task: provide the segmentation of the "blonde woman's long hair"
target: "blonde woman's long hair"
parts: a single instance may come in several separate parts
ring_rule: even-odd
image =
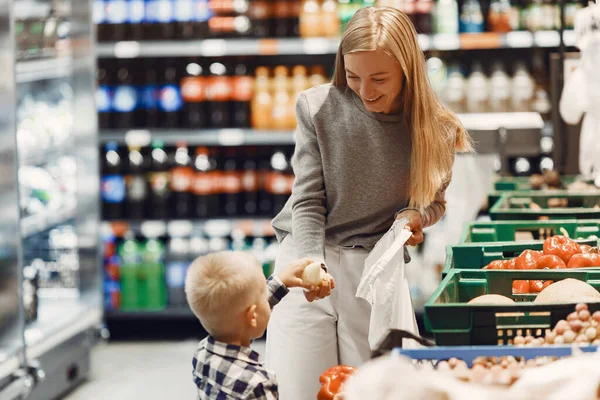
[[[343,36],[338,50],[333,81],[333,85],[339,88],[347,88],[347,82],[343,55],[355,52],[373,51],[379,48],[392,57],[400,64],[405,77],[403,88],[400,94],[404,120],[411,129],[412,146],[411,157],[410,188],[411,196],[409,206],[423,210],[434,201],[437,192],[449,183],[455,151],[470,152],[474,149],[470,137],[454,113],[447,109],[437,98],[430,84],[426,70],[425,57],[419,46],[415,28],[406,14],[396,8],[388,7],[366,7],[359,10],[349,22]]]

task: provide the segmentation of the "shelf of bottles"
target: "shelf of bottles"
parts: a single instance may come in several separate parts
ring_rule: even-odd
[[[274,245],[273,232],[265,228],[290,196],[293,177],[290,162],[294,144],[295,104],[300,92],[330,80],[341,31],[358,8],[374,4],[393,6],[404,10],[418,27],[420,47],[427,51],[429,76],[438,95],[472,131],[496,131],[500,128],[541,130],[550,113],[547,79],[541,72],[546,67],[530,59],[529,48],[551,48],[560,45],[558,3],[538,0],[399,0],[395,1],[319,0],[228,1],[220,0],[95,0],[94,17],[97,24],[98,87],[96,101],[98,109],[101,145],[103,218],[106,222],[104,271],[107,318],[127,318],[142,314],[150,318],[162,314],[187,315],[182,287],[186,268],[195,256],[219,249],[251,248],[264,265],[271,265]],[[574,44],[573,17],[583,2],[565,2],[566,24],[563,39],[566,45]],[[516,50],[471,57],[452,50],[487,50],[502,48]],[[170,223],[190,223],[185,233],[173,232]],[[534,171],[540,159],[527,159]],[[212,222],[226,233],[216,231]],[[239,229],[239,224],[255,227]]]

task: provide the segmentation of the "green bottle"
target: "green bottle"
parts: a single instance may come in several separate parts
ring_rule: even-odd
[[[160,310],[166,307],[167,301],[165,275],[165,247],[161,240],[152,238],[146,240],[143,247],[141,264],[138,270],[139,285],[138,290],[140,304],[140,308],[151,310]]]
[[[341,34],[345,31],[347,25],[350,20],[356,12],[356,11],[362,7],[362,2],[359,0],[338,0],[339,5],[338,6],[338,11],[340,19],[341,27]]]
[[[141,253],[140,244],[130,235],[119,245],[118,253],[122,261],[120,272],[122,307],[123,310],[134,310],[139,308],[138,285],[138,278],[137,274],[138,268],[141,262]]]

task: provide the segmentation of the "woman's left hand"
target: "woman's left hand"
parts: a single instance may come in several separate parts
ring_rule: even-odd
[[[399,220],[405,217],[408,221],[406,227],[410,229],[413,235],[408,239],[407,244],[411,246],[415,246],[423,242],[423,228],[422,221],[420,213],[414,210],[405,210],[398,214],[396,219]]]

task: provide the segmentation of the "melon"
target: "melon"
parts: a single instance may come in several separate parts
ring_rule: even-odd
[[[581,303],[600,302],[600,293],[593,287],[585,282],[572,278],[568,278],[554,283],[546,288],[538,295],[534,301],[534,303],[556,304],[567,303]]]
[[[472,304],[501,305],[516,304],[513,300],[505,296],[494,294],[488,294],[479,296],[469,301],[468,304]]]

